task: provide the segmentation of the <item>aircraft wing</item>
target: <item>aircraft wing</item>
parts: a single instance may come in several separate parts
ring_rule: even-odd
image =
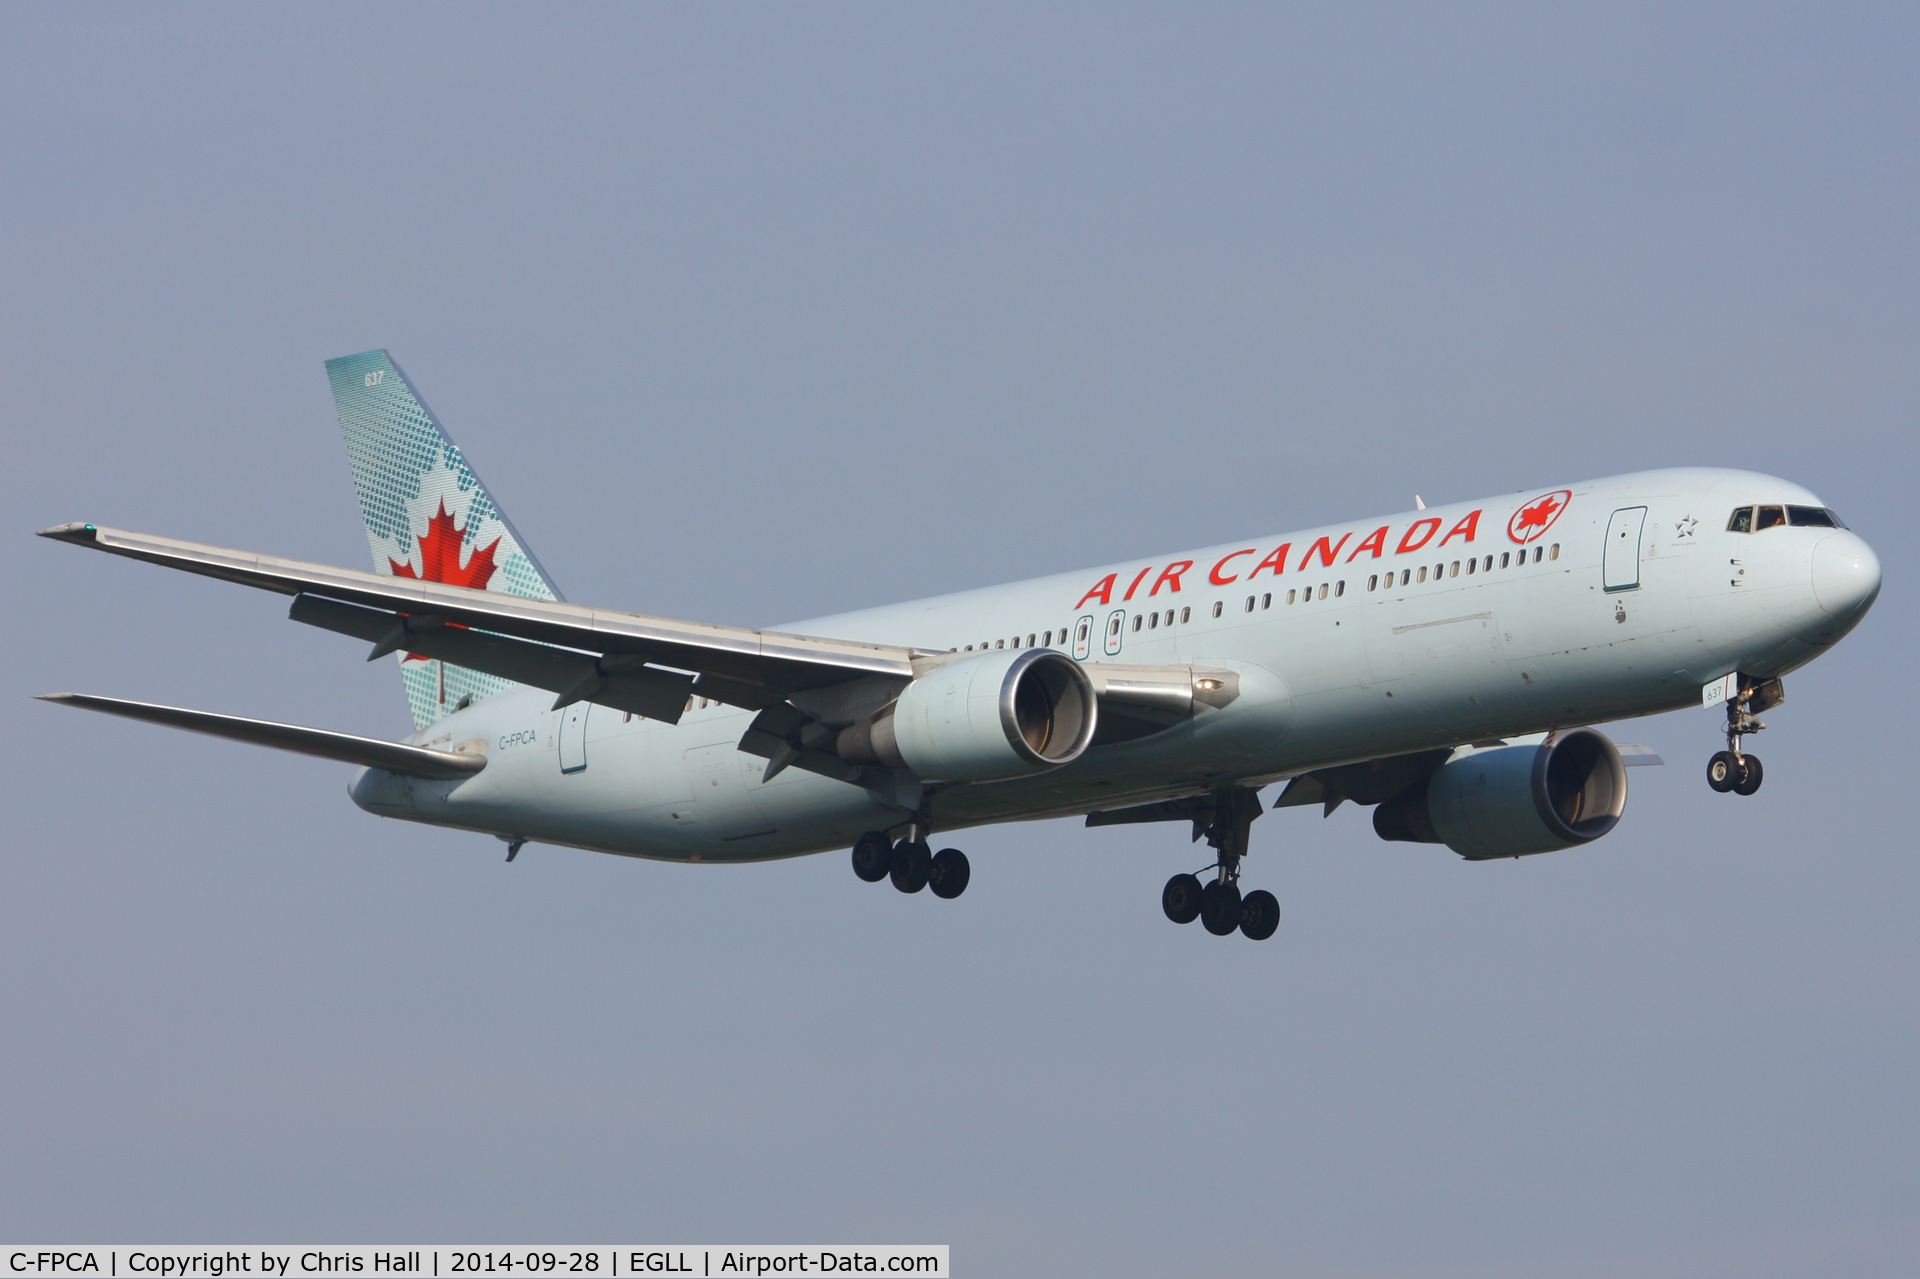
[[[390,577],[75,522],[41,531],[41,536],[295,597],[290,615],[296,620],[371,641],[373,658],[404,650],[557,692],[560,704],[586,700],[676,723],[691,693],[756,711],[782,703],[793,694],[872,677],[910,681],[918,662],[943,660],[948,655],[913,649],[668,619],[495,593],[411,578]]]

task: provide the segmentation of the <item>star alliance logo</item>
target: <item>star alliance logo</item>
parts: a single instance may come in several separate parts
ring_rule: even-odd
[[[1694,534],[1698,521],[1689,514],[1676,523],[1676,537],[1688,537]]]

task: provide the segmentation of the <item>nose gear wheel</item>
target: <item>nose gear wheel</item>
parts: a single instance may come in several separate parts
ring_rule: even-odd
[[[1785,697],[1782,681],[1775,679],[1749,683],[1743,675],[1738,695],[1726,701],[1726,729],[1727,749],[1716,753],[1710,758],[1707,769],[1708,784],[1716,792],[1751,796],[1760,789],[1764,773],[1760,758],[1742,751],[1742,737],[1765,730],[1766,724],[1758,718],[1758,712],[1779,704]]]

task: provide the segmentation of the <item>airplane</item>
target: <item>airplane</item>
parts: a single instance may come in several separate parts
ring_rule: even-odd
[[[1724,713],[1726,746],[1707,763],[1713,791],[1753,796],[1764,769],[1742,743],[1785,696],[1782,676],[1828,651],[1866,615],[1881,587],[1877,556],[1821,499],[1791,481],[1719,467],[1654,470],[1341,523],[756,630],[569,604],[390,354],[375,350],[326,362],[375,569],[369,573],[76,522],[39,536],[290,596],[292,620],[358,639],[399,665],[416,731],[403,742],[102,696],[52,693],[44,700],[359,765],[348,794],[361,809],[385,817],[486,833],[506,842],[509,864],[529,841],[684,864],[753,862],[847,848],[858,879],[952,900],[970,884],[969,858],[931,837],[992,823],[1078,817],[1090,825],[1185,822],[1214,856],[1206,871],[1175,873],[1161,890],[1164,915],[1218,936],[1272,937],[1281,914],[1273,892],[1240,888],[1251,823],[1269,807],[1366,805],[1381,839],[1445,845],[1469,861],[1512,858],[1583,846],[1615,829],[1626,807],[1628,766],[1662,762],[1649,747],[1617,744],[1591,725],[1701,705]]]

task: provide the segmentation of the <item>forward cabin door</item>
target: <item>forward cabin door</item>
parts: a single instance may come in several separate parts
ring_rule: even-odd
[[[1641,539],[1647,508],[1640,506],[1615,510],[1609,523],[1603,557],[1604,589],[1609,592],[1637,589],[1640,584],[1640,553]]]
[[[592,704],[581,700],[562,708],[558,744],[559,765],[561,773],[574,773],[585,770],[587,764],[585,741],[587,721]]]

